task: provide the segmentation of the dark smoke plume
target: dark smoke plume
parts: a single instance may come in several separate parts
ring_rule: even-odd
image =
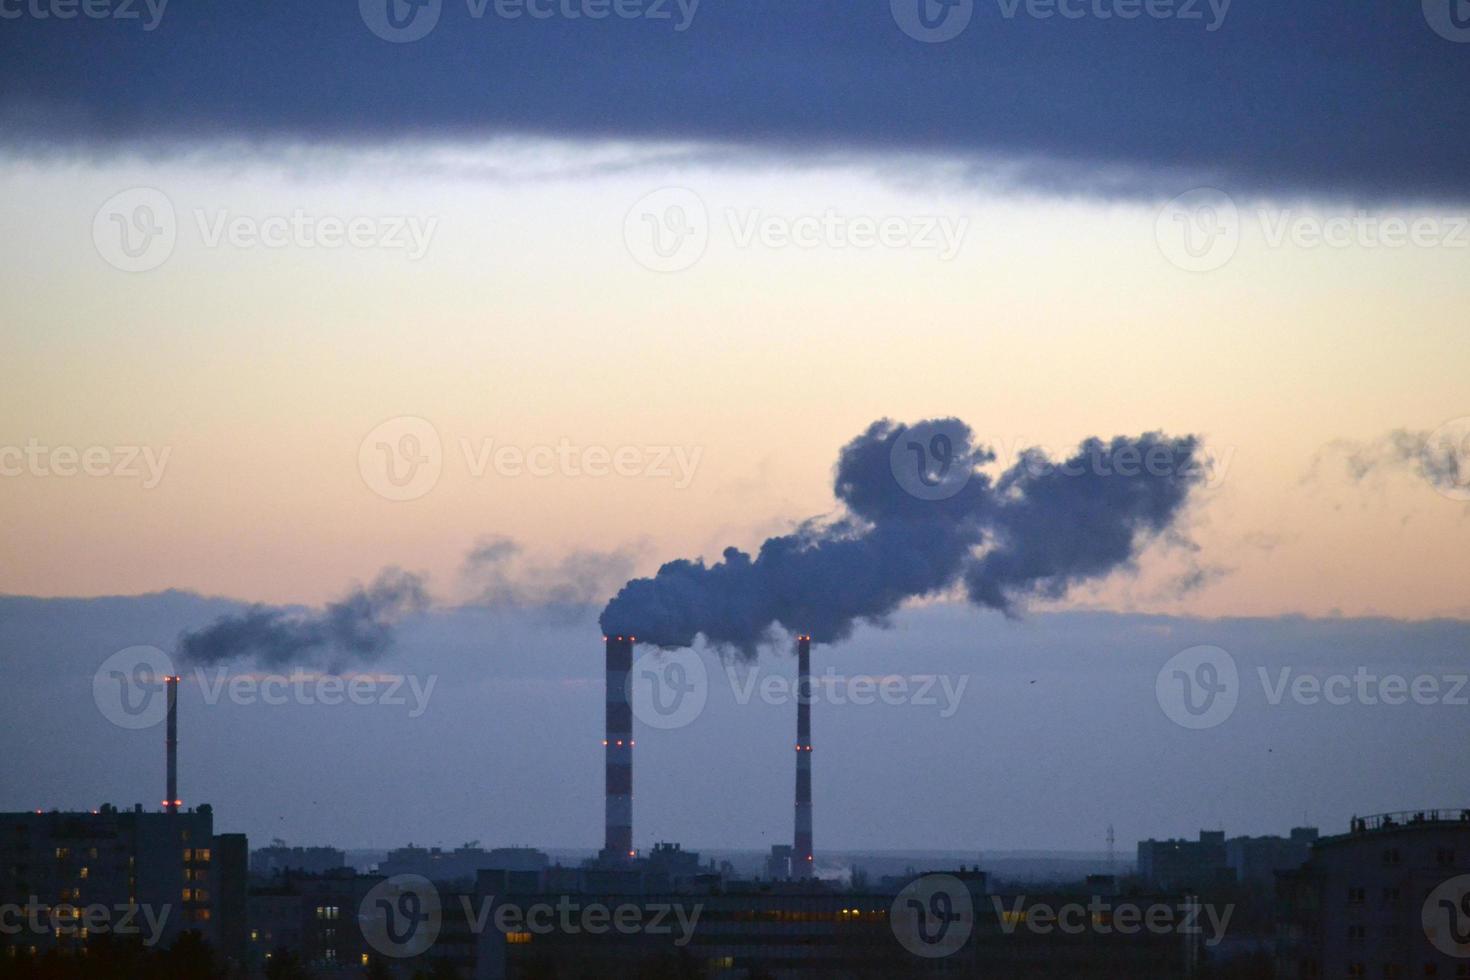
[[[257,604],[241,613],[222,617],[208,627],[181,635],[178,648],[184,661],[203,666],[249,660],[262,667],[318,666],[337,674],[350,665],[373,662],[387,652],[393,644],[396,623],[408,615],[425,610],[429,602],[422,577],[396,569],[384,569],[368,587],[356,586],[348,595],[316,612],[296,612]]]
[[[820,643],[847,637],[858,622],[881,623],[907,599],[944,594],[960,585],[973,603],[1016,616],[1029,598],[1061,598],[1072,586],[1130,567],[1144,544],[1169,529],[1206,473],[1197,438],[1158,435],[1085,441],[1073,456],[1056,464],[1034,449],[993,480],[979,469],[996,459],[990,448],[974,444],[970,428],[956,419],[940,419],[905,427],[882,419],[842,449],[835,468],[835,492],[844,507],[836,517],[809,520],[789,534],[768,539],[754,557],[730,547],[716,564],[681,559],[665,564],[654,577],[631,580],[604,609],[600,622],[605,633],[636,635],[640,641],[668,648],[691,646],[699,634],[715,646],[749,655],[776,630],[809,632]]]

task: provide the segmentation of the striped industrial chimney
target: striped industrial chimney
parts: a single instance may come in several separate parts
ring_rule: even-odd
[[[635,856],[632,839],[632,771],[633,725],[628,681],[632,665],[634,636],[606,637],[606,735],[605,744],[606,780],[604,861],[626,862]]]
[[[180,677],[176,675],[165,676],[167,701],[166,740],[166,797],[163,803],[165,811],[169,813],[178,813],[182,801],[178,798],[177,779],[177,758],[178,688]]]
[[[813,832],[813,817],[811,787],[811,722],[812,684],[810,673],[810,635],[801,635],[797,637],[798,649],[797,737],[794,852],[792,858],[794,878],[814,877]]]

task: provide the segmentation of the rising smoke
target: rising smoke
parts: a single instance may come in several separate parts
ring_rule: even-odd
[[[788,534],[767,539],[754,557],[731,547],[711,566],[698,559],[669,561],[653,577],[631,580],[606,606],[600,620],[604,633],[636,635],[639,640],[667,648],[690,646],[700,634],[712,645],[749,656],[777,630],[810,632],[818,643],[841,640],[860,622],[880,623],[907,599],[945,594],[960,586],[971,602],[1016,616],[1029,599],[1059,599],[1073,586],[1131,566],[1144,544],[1170,529],[1205,474],[1197,438],[1158,435],[1085,441],[1073,456],[1057,464],[1033,449],[993,480],[980,469],[996,459],[990,448],[975,444],[969,427],[953,418],[904,427],[882,419],[842,449],[835,467],[835,493],[843,507],[835,517],[808,520]]]
[[[1397,429],[1371,442],[1339,440],[1329,445],[1327,451],[1345,456],[1349,476],[1358,483],[1383,470],[1408,469],[1440,492],[1470,496],[1470,419],[1460,419],[1433,432]],[[1321,462],[1320,454],[1313,468]]]
[[[180,636],[179,651],[184,661],[203,666],[249,660],[264,668],[315,666],[337,674],[349,665],[374,662],[393,646],[395,625],[406,616],[425,610],[430,604],[422,577],[392,568],[383,570],[369,586],[355,586],[348,595],[317,612],[295,611],[255,604],[241,613],[222,617],[209,626]]]
[[[554,561],[536,559],[528,555],[519,542],[502,534],[481,537],[468,553],[463,564],[462,577],[470,592],[470,605],[488,608],[536,609],[555,613],[561,618],[590,617],[598,602],[633,572],[640,548],[632,546],[606,552],[578,549]]]

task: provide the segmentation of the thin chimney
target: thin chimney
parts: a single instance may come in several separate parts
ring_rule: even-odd
[[[163,802],[166,813],[178,813],[182,801],[178,798],[177,779],[177,734],[178,712],[177,707],[179,676],[171,675],[165,678],[167,699],[166,744],[166,797]]]
[[[606,719],[605,762],[606,766],[605,835],[604,860],[623,863],[635,857],[632,834],[632,759],[633,737],[632,713],[628,687],[635,638],[631,636],[606,637]]]
[[[792,858],[794,878],[809,878],[814,876],[813,831],[813,817],[811,787],[811,706],[813,695],[810,671],[810,635],[801,635],[797,637],[798,647],[797,734],[794,853]]]

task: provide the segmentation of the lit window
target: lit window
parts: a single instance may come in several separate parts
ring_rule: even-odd
[[[510,932],[506,934],[506,943],[515,945],[532,943],[532,934],[528,932]]]
[[[182,854],[184,862],[189,862],[193,860],[193,853],[192,849],[185,848]]]
[[[83,865],[79,872],[79,878],[83,879],[87,879],[89,876],[89,868]]]
[[[184,888],[182,892],[182,901],[188,902],[192,900],[192,889],[188,888]]]

